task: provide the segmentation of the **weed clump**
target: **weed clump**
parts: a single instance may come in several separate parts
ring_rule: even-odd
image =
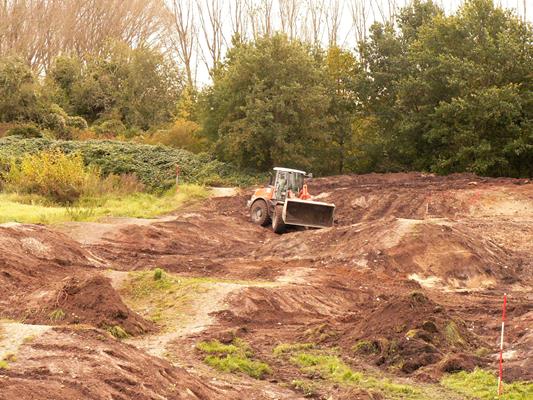
[[[114,337],[120,340],[128,338],[130,336],[121,326],[117,325],[109,327],[105,329]]]
[[[450,321],[446,326],[444,330],[444,334],[447,341],[451,346],[463,346],[465,345],[465,341],[461,335],[456,323],[454,321]]]
[[[56,309],[51,312],[50,311],[49,317],[50,321],[54,322],[58,322],[64,319],[65,317],[65,312],[61,309]]]
[[[160,268],[156,268],[154,271],[154,273],[153,277],[155,281],[159,281],[164,278],[164,270]]]
[[[359,340],[352,348],[352,349],[355,353],[363,355],[379,354],[380,352],[380,347],[378,342],[374,341],[364,340]]]
[[[316,385],[315,385],[311,382],[303,380],[294,380],[290,383],[294,389],[298,390],[302,393],[304,397],[313,397],[316,395],[317,389]]]

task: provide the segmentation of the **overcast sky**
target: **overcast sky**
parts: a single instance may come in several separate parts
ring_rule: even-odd
[[[387,14],[387,0],[298,0],[300,4],[299,15],[299,32],[303,31],[301,27],[309,23],[305,16],[308,2],[314,3],[323,1],[325,8],[331,12],[333,5],[338,1],[340,19],[337,44],[345,49],[352,49],[356,48],[357,37],[352,16],[353,4],[364,3],[367,16],[367,28],[375,21],[381,21],[383,13]],[[200,48],[197,55],[197,80],[201,87],[210,81],[207,65],[210,65],[206,43],[199,15],[196,14]],[[196,4],[205,6],[214,1],[219,3],[220,7],[225,10],[222,14],[224,35],[227,48],[232,36],[231,13],[230,9],[235,6],[234,0],[197,0]],[[533,0],[495,0],[496,4],[512,10],[524,19],[524,4],[526,9],[526,19],[532,23],[533,7]],[[273,30],[280,30],[281,24],[279,5],[284,0],[273,0],[272,14]],[[433,0],[438,4],[449,14],[455,12],[463,0]],[[250,7],[260,7],[263,2],[272,0],[242,0]],[[328,39],[326,18],[324,14],[322,42],[327,47]],[[393,0],[389,2],[400,6],[407,4],[410,0]],[[382,4],[381,8],[377,4]]]

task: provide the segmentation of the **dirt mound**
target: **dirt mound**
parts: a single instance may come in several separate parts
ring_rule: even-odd
[[[211,388],[182,369],[174,367],[168,362],[162,359],[150,356],[134,347],[115,340],[101,331],[90,329],[55,328],[39,337],[25,343],[19,350],[16,356],[16,361],[9,364],[9,369],[0,369],[0,399],[10,400],[15,399],[35,399],[38,392],[38,398],[55,399],[112,399],[116,400],[137,399],[210,399],[243,398],[230,389],[224,394]]]
[[[263,288],[251,287],[230,296],[227,301],[230,305],[229,310],[224,311],[219,314],[222,319],[238,324],[242,323],[256,325],[289,324],[308,323],[313,320],[321,320],[327,317],[336,316],[341,312],[347,312],[362,298],[366,298],[365,294],[347,290],[343,287],[332,287],[294,286],[283,288]]]
[[[340,262],[361,269],[381,270],[391,275],[400,275],[417,281],[426,286],[449,286],[457,288],[468,287],[472,288],[489,287],[498,282],[512,283],[518,280],[519,274],[526,275],[530,261],[502,247],[461,223],[441,219],[421,220],[390,218],[375,221],[330,229],[308,231],[285,235],[282,240],[275,238],[269,241],[253,255],[257,257],[269,256],[274,257],[321,260],[327,264]]]
[[[199,212],[191,211],[180,214],[177,219],[145,225],[138,225],[132,224],[124,227],[118,231],[106,234],[95,244],[88,247],[101,257],[114,265],[125,269],[144,268],[149,264],[165,256],[199,257],[209,259],[244,256],[250,252],[265,236],[273,233],[250,223],[244,223],[220,212],[216,212],[210,208]]]
[[[75,241],[62,234],[39,225],[1,224],[0,229],[0,292],[5,295],[16,288],[19,290],[23,288],[41,285],[44,280],[51,276],[60,275],[73,269],[81,267],[92,267],[100,264],[89,252],[85,250]],[[0,299],[4,296],[0,295]]]
[[[54,285],[66,276],[77,274],[82,274],[102,266],[99,260],[95,259],[90,252],[82,248],[80,244],[65,235],[39,225],[4,224],[0,226],[0,318],[26,318],[28,309],[28,297],[34,292],[40,292],[43,296],[47,292],[43,289]],[[39,306],[43,304],[38,300]]]
[[[430,174],[412,173],[349,175],[316,179],[310,183],[310,191],[322,200],[336,204],[335,220],[337,225],[344,225],[390,217],[413,219],[440,218],[455,218],[467,215],[533,215],[533,186],[522,179],[496,178],[483,178],[470,174],[456,174],[448,176],[435,176]]]
[[[480,347],[480,341],[468,331],[465,323],[451,317],[442,306],[438,305],[421,292],[413,292],[407,295],[392,297],[376,307],[363,319],[357,318],[346,333],[342,335],[342,343],[356,353],[371,358],[376,365],[394,366],[406,373],[412,373],[421,367],[438,363],[446,356],[448,357],[440,367],[447,372],[466,368],[475,365],[475,357],[466,355]],[[453,359],[448,356],[454,354]]]
[[[127,334],[132,335],[141,334],[155,330],[155,325],[135,313],[126,306],[119,295],[112,286],[110,279],[99,274],[88,278],[68,277],[62,280],[59,288],[49,294],[44,306],[39,313],[33,314],[29,319],[32,323],[77,324],[81,323],[88,324],[104,329],[108,329],[117,326],[125,330]]]

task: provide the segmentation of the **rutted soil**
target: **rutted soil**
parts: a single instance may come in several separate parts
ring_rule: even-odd
[[[502,297],[507,292],[509,301],[506,343],[506,379],[533,379],[532,352],[533,185],[525,180],[481,178],[466,174],[443,177],[414,173],[316,178],[308,187],[320,200],[336,203],[335,226],[329,229],[298,231],[279,236],[249,222],[245,207],[249,192],[210,199],[160,219],[107,221],[103,224],[72,223],[52,228],[30,225],[0,226],[0,316],[36,324],[61,325],[20,346],[9,370],[0,370],[1,399],[5,392],[18,398],[31,398],[32,389],[51,397],[76,398],[300,398],[303,394],[290,388],[293,379],[310,379],[295,366],[272,355],[272,349],[280,343],[311,343],[322,349],[336,349],[342,359],[355,369],[420,384],[437,382],[444,373],[481,367],[495,371]],[[159,332],[156,324],[139,316],[125,305],[118,292],[125,271],[145,270],[157,267],[182,276],[212,278],[211,289],[193,301],[193,312],[175,332]],[[198,340],[217,339],[226,344],[236,336],[249,343],[256,357],[269,363],[272,370],[266,380],[255,380],[243,375],[222,374],[203,364],[203,355],[194,348]],[[319,385],[314,396],[334,399],[373,398],[366,390],[335,385],[315,377]],[[134,337],[127,344],[111,338],[104,329],[118,324]],[[49,316],[58,308],[66,314],[59,322]],[[113,284],[103,274],[116,278]],[[81,330],[73,324],[87,324]]]

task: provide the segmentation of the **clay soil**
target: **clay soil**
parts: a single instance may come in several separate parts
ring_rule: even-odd
[[[363,388],[343,386],[302,372],[286,357],[276,357],[272,350],[279,344],[310,343],[322,352],[331,351],[354,370],[414,385],[437,385],[443,374],[480,367],[496,372],[502,297],[505,292],[509,298],[505,347],[507,380],[533,380],[533,185],[526,180],[481,178],[464,174],[445,177],[408,173],[329,177],[312,180],[308,189],[321,201],[336,203],[335,227],[319,230],[292,231],[281,236],[251,223],[245,207],[251,188],[229,197],[214,197],[156,220],[111,220],[98,223],[72,223],[56,226],[0,224],[0,318],[12,320],[9,332],[20,332],[19,337],[6,338],[0,327],[0,356],[8,360],[8,369],[0,369],[0,399],[302,399],[305,394],[291,383],[298,379],[315,383],[314,398],[349,399],[384,398]],[[129,271],[152,270],[157,267],[177,276],[208,278],[209,290],[196,292],[191,312],[175,332],[161,332],[157,324],[129,308],[119,289]],[[257,380],[244,375],[218,372],[203,363],[204,356],[194,348],[199,341],[217,339],[227,344],[237,337],[248,343],[256,358],[268,363],[272,371],[263,379]],[[107,332],[119,325],[130,338],[118,341]],[[438,393],[431,398],[462,398]],[[16,355],[2,354],[2,346]]]

